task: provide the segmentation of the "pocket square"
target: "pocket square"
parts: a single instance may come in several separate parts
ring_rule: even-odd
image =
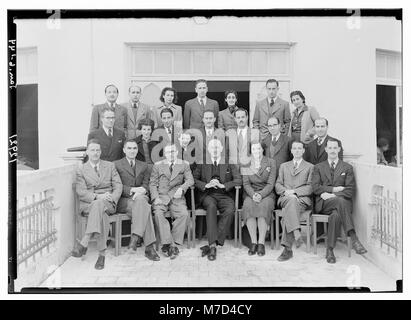
[[[343,176],[346,175],[344,171],[341,175]]]

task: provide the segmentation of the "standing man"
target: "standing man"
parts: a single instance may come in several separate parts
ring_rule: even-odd
[[[100,159],[101,152],[100,141],[92,139],[88,141],[86,153],[88,157],[88,161],[80,166],[77,171],[76,178],[76,192],[80,199],[79,214],[84,216],[88,216],[85,234],[80,243],[77,244],[72,253],[73,257],[80,257],[86,254],[89,241],[94,235],[97,239],[97,247],[99,254],[95,267],[98,270],[104,269],[105,255],[109,230],[109,215],[116,213],[116,206],[122,192],[122,183],[113,163],[106,161]]]
[[[148,202],[148,196],[150,173],[148,164],[135,159],[138,152],[138,147],[135,139],[129,139],[125,142],[123,150],[126,157],[114,162],[116,168],[120,176],[123,186],[122,195],[118,203],[117,212],[125,212],[131,216],[131,235],[129,247],[135,250],[144,242],[145,246],[145,255],[149,260],[156,261],[161,260],[153,247],[156,240],[155,235],[154,227],[151,214],[151,206]]]
[[[267,126],[269,133],[264,139],[262,143],[263,147],[265,151],[265,155],[270,158],[275,160],[277,173],[278,175],[279,169],[281,164],[290,160],[291,156],[290,149],[291,151],[291,138],[284,134],[280,132],[281,122],[275,115],[268,120]]]
[[[208,145],[208,150],[211,156],[211,164],[202,164],[196,166],[194,173],[195,185],[199,192],[198,204],[204,207],[206,211],[207,237],[209,245],[201,248],[203,252],[203,256],[206,255],[210,261],[215,261],[217,253],[216,248],[217,244],[223,246],[227,234],[232,223],[235,212],[234,194],[235,186],[241,186],[242,182],[241,176],[236,165],[229,164],[225,164],[222,155],[223,147],[219,139],[212,139]],[[217,209],[220,213],[220,218],[217,224]]]
[[[202,127],[203,125],[202,119],[205,111],[208,110],[212,110],[216,119],[218,118],[219,109],[219,105],[217,101],[209,98],[206,95],[208,91],[207,81],[203,79],[198,79],[195,84],[195,90],[197,94],[197,97],[187,101],[184,107],[184,119],[183,125],[185,129],[195,128],[198,129]]]
[[[333,139],[328,139],[325,151],[328,156],[327,160],[320,163],[314,166],[312,178],[312,186],[315,197],[315,211],[318,213],[329,215],[328,224],[328,229],[326,259],[328,263],[335,263],[336,259],[333,252],[342,224],[344,231],[353,241],[352,245],[357,254],[365,254],[367,251],[360,242],[355,232],[352,214],[352,198],[354,194],[356,184],[352,165],[338,159],[338,155],[341,150],[337,141]]]
[[[127,111],[127,115],[126,119],[127,125],[127,130],[125,133],[128,139],[133,139],[142,134],[138,127],[139,121],[142,119],[151,119],[151,108],[147,105],[143,104],[140,100],[141,96],[141,87],[133,85],[129,87],[129,95],[130,99],[128,103],[123,104]]]
[[[103,104],[95,105],[92,110],[91,118],[90,123],[90,128],[89,133],[100,128],[102,124],[101,122],[102,114],[103,109],[108,108],[115,112],[115,119],[114,126],[122,131],[126,132],[127,128],[127,109],[123,106],[116,103],[118,96],[119,92],[117,87],[111,84],[106,86],[105,91],[107,102]]]
[[[88,140],[95,139],[100,140],[101,150],[101,159],[108,161],[113,161],[121,159],[123,156],[123,146],[125,139],[125,135],[123,131],[114,127],[115,117],[115,113],[108,107],[104,107],[101,112],[101,117],[102,125],[100,128],[89,133]]]
[[[279,174],[275,187],[276,193],[280,196],[278,203],[282,210],[282,224],[283,230],[281,243],[284,248],[282,254],[278,257],[277,261],[285,261],[290,259],[293,255],[292,246],[295,239],[296,247],[300,247],[303,242],[301,234],[300,219],[300,215],[308,208],[312,205],[311,197],[312,193],[311,181],[313,168],[313,165],[303,160],[304,144],[298,141],[293,141],[291,151],[293,159],[280,165]],[[306,235],[309,242],[310,240],[310,235]]]
[[[267,96],[268,97],[260,101],[257,101],[254,114],[253,123],[253,127],[259,129],[261,134],[261,139],[263,139],[267,136],[269,131],[267,127],[268,119],[275,116],[279,119],[281,124],[280,131],[283,133],[287,133],[290,125],[291,117],[289,103],[283,100],[278,96],[279,84],[277,80],[273,79],[269,79],[266,83]]]
[[[328,135],[328,120],[325,118],[318,118],[314,123],[315,133],[317,137],[316,139],[306,145],[306,151],[304,154],[304,159],[309,162],[315,165],[328,159],[327,153],[325,152],[325,148],[329,139],[333,139],[337,141],[339,145],[340,149],[338,156],[339,160],[343,160],[343,150],[342,145],[340,140],[333,138]]]
[[[177,148],[173,143],[164,147],[165,159],[154,164],[149,184],[151,197],[156,224],[159,231],[163,254],[171,259],[175,259],[180,252],[175,244],[182,245],[188,217],[188,211],[184,194],[194,183],[193,177],[188,163],[177,158]],[[170,225],[165,215],[169,211],[174,220],[172,224],[172,230],[170,230]]]
[[[225,160],[225,131],[220,128],[215,128],[216,119],[213,111],[209,110],[204,112],[203,117],[203,121],[204,127],[200,128],[201,133],[202,143],[201,142],[203,154],[202,156],[203,164],[207,163],[211,163],[210,155],[207,151],[207,147],[209,143],[212,139],[216,138],[220,141],[223,146],[223,150],[224,158]]]

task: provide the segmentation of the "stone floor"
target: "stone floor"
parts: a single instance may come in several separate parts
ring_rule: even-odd
[[[346,245],[338,243],[335,253],[337,260],[337,264],[328,264],[325,260],[325,248],[323,244],[319,244],[318,254],[306,253],[304,245],[294,252],[294,256],[291,260],[279,263],[276,259],[282,251],[272,250],[266,245],[266,255],[262,257],[256,256],[248,256],[246,247],[235,248],[232,241],[227,241],[224,247],[219,247],[217,253],[217,260],[212,262],[201,256],[200,246],[207,243],[203,240],[194,248],[180,247],[180,254],[174,261],[161,255],[161,261],[153,262],[144,257],[144,249],[139,247],[136,252],[123,247],[119,256],[115,257],[112,248],[107,252],[105,269],[99,271],[94,269],[94,265],[97,258],[97,252],[91,243],[86,256],[80,259],[71,257],[46,280],[42,283],[41,287],[63,288],[74,287],[133,287],[137,288],[158,287],[292,287],[366,287],[373,291],[396,291],[395,281],[362,256],[358,255],[353,251],[351,258],[348,257]]]

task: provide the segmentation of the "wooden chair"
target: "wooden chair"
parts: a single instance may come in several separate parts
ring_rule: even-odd
[[[313,214],[311,217],[312,221],[313,231],[313,238],[314,254],[317,254],[317,242],[321,237],[317,238],[317,223],[321,221],[324,225],[324,235],[326,247],[327,247],[327,227],[329,216],[330,215],[318,214]],[[345,235],[343,228],[342,229],[342,236],[343,234],[342,241],[347,242],[348,252],[348,257],[351,257],[351,252],[352,244],[351,237]]]
[[[196,238],[195,240],[196,218],[198,216],[206,216],[206,210],[205,210],[201,208],[195,209],[195,200],[194,191],[195,187],[193,186],[189,189],[191,189],[191,209],[192,207],[191,214],[192,221],[191,224],[191,229],[192,235],[191,233],[192,241],[192,246],[194,249]],[[238,226],[238,213],[239,191],[241,188],[241,186],[235,186],[235,210],[234,217],[235,221],[234,222],[234,246],[238,248],[238,236],[237,232]],[[217,210],[217,215],[221,215],[220,214]]]
[[[310,246],[311,240],[310,242],[311,232],[310,216],[312,212],[311,208],[310,210],[305,210],[301,215],[302,219],[303,218],[300,222],[303,226],[305,224],[307,228],[307,232],[306,251],[310,253]],[[282,213],[283,209],[277,209],[273,212],[274,216],[272,222],[272,228],[275,220],[275,224],[276,236],[275,242],[276,250],[280,250],[280,244],[279,231],[280,219],[283,215]],[[273,233],[271,233],[272,238],[273,237]],[[272,244],[272,248],[273,250],[273,246]]]

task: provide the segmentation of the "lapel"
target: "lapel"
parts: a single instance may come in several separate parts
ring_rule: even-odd
[[[84,169],[88,174],[88,176],[92,178],[94,181],[96,185],[98,185],[100,180],[100,179],[97,174],[93,168],[90,163],[90,161],[89,161],[84,165]],[[100,162],[100,178],[101,176],[101,160]]]
[[[300,164],[295,173],[295,175],[299,174],[300,172],[304,170],[307,165],[306,161],[303,158]]]
[[[269,104],[267,98],[267,96],[262,102],[262,109],[264,109],[268,115],[269,114],[270,114],[269,108]]]
[[[104,161],[100,161],[100,165],[99,172],[100,176],[98,180],[99,182],[99,183],[105,179],[105,175],[107,171],[107,167],[105,162]]]
[[[336,179],[343,171],[344,166],[343,165],[341,160],[339,159],[334,171],[334,180],[336,180]]]
[[[204,164],[203,166],[205,181],[208,182],[211,180],[211,176],[212,166],[211,164]]]
[[[173,168],[173,171],[170,177],[170,181],[177,177],[177,176],[180,171],[181,164],[180,163],[176,161]],[[169,171],[169,168],[168,169]]]
[[[167,160],[164,160],[161,164],[162,170],[165,175],[171,180],[171,175],[169,167]]]
[[[219,167],[220,182],[223,183],[225,183],[226,179],[226,174],[228,165],[226,164],[220,164]]]
[[[275,142],[271,140],[271,145],[273,145],[273,155],[274,156],[279,152],[284,144],[286,139],[284,135],[282,134],[280,134],[278,141],[277,141],[274,146],[273,143]],[[270,137],[272,140],[272,137],[270,133]]]
[[[274,103],[273,108],[273,110],[271,114],[273,115],[275,112],[279,110],[281,106],[281,102],[279,97],[278,96]],[[266,100],[267,102],[268,104],[268,100]]]
[[[264,156],[261,161],[261,165],[260,168],[257,173],[258,176],[262,176],[262,175],[266,169],[268,165],[268,158]]]
[[[327,135],[322,144],[320,147],[319,153],[318,154],[318,158],[319,158],[323,155],[325,151],[325,147],[329,138],[329,136]],[[316,142],[318,141],[318,137],[316,141]]]
[[[127,114],[130,120],[133,124],[134,126],[135,122],[134,117],[134,112],[133,114],[132,107],[133,109],[131,102],[128,102],[127,109]],[[138,109],[139,111],[139,108]]]
[[[131,167],[127,159],[125,158],[123,158],[122,163],[123,166],[126,171],[130,173],[133,177],[134,177],[138,176],[136,175],[134,170]],[[136,160],[134,160],[135,164],[136,162]],[[136,168],[136,163],[135,165]]]
[[[333,182],[331,178],[331,173],[330,166],[328,162],[328,161],[327,159],[324,163],[324,170],[325,174],[329,180],[329,181]]]

